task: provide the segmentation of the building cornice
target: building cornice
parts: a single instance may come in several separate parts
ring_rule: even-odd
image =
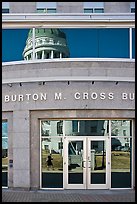
[[[131,62],[135,63],[135,59],[123,58],[55,58],[53,59],[42,59],[36,60],[38,59],[34,60],[24,60],[14,61],[6,62],[2,62],[2,66],[18,65],[26,64],[30,64],[45,63],[45,62],[50,63],[57,62],[55,63],[66,62],[124,62],[128,63],[127,62],[131,63]]]
[[[2,84],[6,84],[19,83],[29,83],[34,82],[32,83],[37,82],[56,82],[60,81],[58,82],[69,81],[76,81],[74,82],[78,81],[85,82],[90,81],[90,82],[94,81],[105,82],[135,82],[135,78],[133,77],[112,77],[108,76],[110,77],[104,76],[81,76],[83,77],[79,76],[65,76],[61,77],[36,77],[20,78],[4,79],[2,80]]]
[[[19,14],[21,13],[12,14],[14,13],[11,13],[7,14],[2,14],[2,28],[24,28],[41,27],[60,28],[78,28],[107,27],[135,27],[135,14],[133,13],[104,13],[96,14],[98,13],[89,14],[79,13],[75,14],[71,13],[50,14],[44,13],[46,14],[36,13],[30,13],[32,14],[24,13]]]

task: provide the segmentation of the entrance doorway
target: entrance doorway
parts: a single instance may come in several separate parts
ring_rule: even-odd
[[[64,139],[65,151],[66,149],[65,154],[64,169],[66,173],[64,176],[65,176],[65,188],[70,189],[104,189],[108,188],[108,174],[107,176],[109,162],[108,161],[108,144],[107,139],[103,137],[98,137],[100,138],[94,137],[80,136],[79,138],[70,136],[72,137],[67,137]]]
[[[132,188],[132,177],[133,173],[132,158],[132,120],[41,120],[41,138],[40,173],[40,184],[41,188],[78,189],[99,189],[122,188]],[[48,155],[51,155],[54,168],[48,168],[46,162]]]

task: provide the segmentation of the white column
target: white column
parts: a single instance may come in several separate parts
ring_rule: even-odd
[[[44,59],[44,49],[42,52],[42,59]]]
[[[32,37],[33,49],[33,53],[32,60],[36,59],[35,58],[35,28],[33,28]]]
[[[60,58],[62,58],[62,53],[60,53]]]
[[[53,59],[53,50],[51,50],[51,59]]]

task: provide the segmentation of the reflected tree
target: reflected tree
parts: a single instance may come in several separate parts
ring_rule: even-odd
[[[121,144],[120,140],[116,138],[112,138],[111,143],[111,150],[114,151],[116,147],[121,146]]]

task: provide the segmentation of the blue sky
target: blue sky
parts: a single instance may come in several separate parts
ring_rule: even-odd
[[[114,29],[116,28],[110,29],[90,29],[86,29],[79,28],[75,29],[60,29],[66,33],[67,40],[71,58],[86,57],[107,57],[105,58],[114,57],[121,57],[128,58],[129,56],[129,31],[127,28],[121,29]],[[25,45],[29,29],[11,29],[7,30],[7,29],[2,31],[2,60],[3,62],[10,61],[14,61],[23,60],[22,52],[23,52]],[[134,42],[133,43],[133,51],[135,54],[135,49]],[[135,31],[133,35],[133,39],[135,42]]]

